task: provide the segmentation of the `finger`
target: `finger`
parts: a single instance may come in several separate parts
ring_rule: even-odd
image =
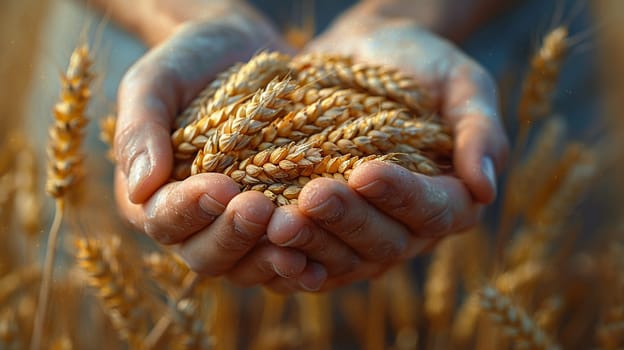
[[[295,249],[276,246],[268,241],[258,244],[227,273],[227,278],[234,283],[241,286],[251,286],[265,283],[273,279],[277,276],[285,278],[291,278],[301,274],[304,270],[306,266],[306,256]]]
[[[191,268],[196,272],[213,276],[222,275],[229,270],[253,248],[256,243],[264,234],[274,208],[273,203],[261,193],[254,191],[248,191],[238,195],[231,200],[223,213],[207,228],[195,234],[175,248]]]
[[[451,124],[454,131],[455,146],[454,157],[454,167],[457,174],[466,184],[476,199],[483,204],[489,204],[495,199],[497,191],[496,176],[497,171],[501,171],[508,157],[509,145],[498,114],[498,100],[494,81],[486,72],[475,63],[466,59],[464,63],[457,66],[453,69],[443,87],[443,97],[442,114]]]
[[[131,223],[161,244],[174,244],[186,240],[189,236],[211,224],[218,216],[222,214],[231,199],[239,193],[238,185],[225,175],[213,173],[207,174],[200,174],[188,178],[183,181],[170,183],[161,188],[144,204],[135,204],[128,199],[125,189],[125,177],[118,169],[116,175],[117,179],[116,194],[118,204]]]
[[[320,178],[312,181],[306,185],[300,193],[298,205],[303,214],[311,218],[321,227],[330,232],[347,244],[363,259],[380,262],[395,259],[406,251],[409,232],[406,227],[377,209],[360,196],[345,183],[336,180],[325,178]]]
[[[142,203],[160,187],[168,178],[172,169],[172,152],[170,140],[170,131],[172,119],[217,73],[222,71],[234,61],[245,59],[254,53],[248,45],[243,45],[242,33],[232,30],[228,30],[216,25],[212,26],[207,25],[199,29],[193,26],[186,26],[172,39],[152,50],[135,64],[124,77],[120,85],[118,97],[119,111],[114,145],[118,165],[127,179],[128,195],[132,203]]]
[[[280,246],[295,248],[305,253],[307,257],[319,263],[325,267],[329,276],[333,276],[343,274],[353,270],[360,263],[360,259],[353,250],[338,238],[319,227],[302,213],[297,206],[284,206],[276,209],[267,228],[267,237],[273,243]]]
[[[467,188],[456,178],[448,176],[430,177],[413,173],[398,165],[382,162],[370,161],[354,169],[349,179],[349,185],[369,202],[390,217],[401,222],[419,237],[431,238],[467,229],[476,224],[481,206],[473,201],[472,197]],[[431,242],[420,242],[425,245]]]
[[[321,290],[326,282],[328,275],[327,271],[321,264],[309,260],[305,268],[300,275],[295,278],[286,278],[280,277],[272,280],[265,284],[266,287],[278,293],[284,294],[296,292],[316,292]]]

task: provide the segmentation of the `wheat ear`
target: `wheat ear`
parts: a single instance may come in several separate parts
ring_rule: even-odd
[[[532,58],[529,70],[526,74],[522,89],[522,93],[519,105],[518,116],[523,128],[529,127],[533,123],[543,118],[549,114],[551,109],[551,99],[554,92],[561,67],[564,59],[568,50],[567,37],[568,39],[568,31],[566,27],[561,26],[554,29],[544,37],[542,45]]]
[[[32,350],[40,349],[44,328],[51,286],[54,263],[56,252],[56,245],[64,211],[64,198],[68,190],[77,180],[81,172],[80,168],[83,156],[80,149],[83,137],[83,131],[88,121],[85,115],[85,111],[91,95],[90,86],[94,76],[91,70],[93,62],[87,45],[82,45],[73,50],[66,73],[62,77],[61,99],[54,107],[54,121],[49,131],[50,141],[48,148],[48,166],[46,186],[46,192],[56,200],[55,213],[47,244],[41,287],[31,346]]]
[[[216,129],[211,135],[206,138],[203,152],[198,152],[193,163],[191,173],[195,174],[203,172],[222,171],[240,156],[236,153],[247,149],[254,135],[280,116],[288,102],[284,97],[295,89],[296,85],[288,79],[284,80],[274,80],[263,89],[258,91],[251,100],[245,103],[227,120]]]
[[[353,64],[349,58],[342,59],[338,57],[314,54],[295,59],[291,66],[298,72],[298,79],[302,84],[315,83],[325,87],[334,86],[342,86],[348,88],[356,88],[378,96],[386,96],[401,103],[415,111],[428,114],[433,108],[433,102],[417,81],[393,68],[367,64]]]
[[[515,342],[519,346],[526,346],[532,349],[547,349],[551,350],[560,349],[535,323],[522,309],[514,305],[511,300],[496,289],[492,287],[487,286],[480,292],[482,309],[488,313],[492,319],[503,327],[505,334]]]
[[[140,346],[141,340],[139,332],[142,322],[141,308],[137,306],[140,300],[137,290],[133,288],[132,284],[127,282],[122,274],[115,269],[116,262],[112,261],[111,253],[107,253],[101,243],[93,239],[80,238],[75,241],[76,251],[76,257],[78,265],[88,278],[89,285],[96,290],[99,298],[105,306],[111,321],[121,338],[126,340],[135,347]]]
[[[190,105],[185,108],[182,113],[176,117],[175,124],[175,128],[182,128],[201,118],[200,114],[203,106],[207,105],[217,90],[227,83],[230,78],[235,74],[240,71],[243,65],[242,63],[236,63],[225,71],[218,74],[215,80],[214,80],[206,87],[191,101]]]
[[[108,147],[106,155],[109,160],[114,163],[115,162],[115,158],[113,146],[115,132],[116,128],[116,124],[117,120],[115,114],[110,114],[100,120],[99,124],[100,132],[99,136],[101,141],[105,143]]]

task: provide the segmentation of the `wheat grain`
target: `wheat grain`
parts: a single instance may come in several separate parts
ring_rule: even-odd
[[[188,266],[178,257],[172,253],[159,253],[153,252],[143,258],[143,263],[146,268],[148,273],[161,289],[167,292],[170,296],[174,295],[177,290],[184,280],[189,271]]]
[[[555,295],[543,300],[539,306],[535,314],[535,319],[537,326],[547,332],[551,333],[555,331],[557,326],[559,323],[566,306],[565,301],[561,295]]]
[[[513,340],[515,344],[533,349],[561,349],[539,328],[538,328],[534,321],[528,317],[525,311],[514,305],[510,299],[502,294],[497,289],[487,286],[480,293],[482,309],[487,312],[494,321],[500,324],[503,328],[507,337]]]
[[[71,185],[75,182],[81,171],[80,166],[83,158],[80,148],[83,137],[83,131],[87,123],[85,112],[91,93],[89,86],[94,78],[92,71],[92,59],[88,46],[82,45],[75,49],[71,56],[69,65],[66,72],[62,77],[61,99],[54,107],[54,122],[49,130],[50,142],[48,146],[48,166],[46,186],[46,190],[52,197],[57,198],[63,197]]]
[[[551,109],[551,99],[556,87],[559,72],[568,49],[567,41],[568,31],[566,27],[561,26],[554,29],[545,36],[542,45],[532,59],[530,68],[526,75],[523,85],[521,98],[519,104],[518,116],[522,125],[528,126],[549,114]]]
[[[215,92],[227,83],[233,75],[239,72],[244,64],[238,63],[232,66],[225,71],[218,74],[216,78],[197,95],[189,105],[189,106],[184,109],[182,113],[176,117],[175,124],[175,128],[182,128],[201,118],[202,107],[208,104],[215,94]]]
[[[177,303],[176,307],[179,314],[179,327],[185,331],[180,339],[176,339],[173,343],[175,349],[195,349],[199,350],[208,349],[213,349],[214,341],[206,332],[206,327],[203,320],[200,317],[201,313],[199,309],[198,301],[190,298],[184,298]]]
[[[144,326],[143,313],[140,303],[141,299],[137,289],[127,282],[124,278],[114,267],[118,263],[111,260],[111,256],[105,252],[105,248],[99,242],[92,239],[82,238],[76,240],[76,257],[78,265],[86,274],[90,286],[96,290],[98,296],[104,305],[112,323],[121,337],[136,347],[141,343],[140,335]]]
[[[323,87],[336,86],[342,86],[346,88],[357,88],[377,96],[386,96],[399,102],[417,112],[428,113],[433,110],[433,103],[431,99],[415,80],[393,68],[367,64],[353,64],[350,58],[322,55],[308,55],[294,60],[291,65],[298,74],[298,79],[302,84],[315,83]]]
[[[231,164],[223,163],[223,158],[233,159],[237,156],[228,155],[227,152],[240,151],[246,149],[254,134],[258,132],[270,123],[284,111],[284,106],[289,102],[282,98],[297,87],[289,80],[274,80],[263,89],[257,92],[250,101],[243,104],[233,113],[231,117],[222,124],[210,135],[204,135],[200,142],[184,143],[183,152],[187,154],[191,147],[196,148],[204,147],[202,156],[198,153],[193,163],[192,174],[196,174],[201,172],[220,171]]]
[[[101,141],[105,143],[108,147],[106,155],[109,160],[114,163],[115,162],[115,158],[113,146],[116,127],[117,118],[114,114],[110,114],[105,117],[101,119],[99,123],[100,133],[99,137]]]

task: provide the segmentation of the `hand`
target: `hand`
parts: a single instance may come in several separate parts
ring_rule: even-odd
[[[183,181],[167,183],[172,170],[173,155],[170,138],[173,119],[214,76],[237,61],[246,61],[261,48],[281,49],[281,43],[272,28],[248,9],[239,9],[232,5],[204,9],[200,19],[175,26],[174,34],[154,48],[131,68],[124,78],[119,91],[119,111],[115,147],[117,162],[115,181],[116,198],[122,215],[138,228],[162,244],[173,245],[194,271],[214,276],[225,275],[236,283],[247,285],[270,282],[279,285],[280,276],[298,276],[304,279],[316,272],[306,264],[306,256],[292,248],[276,246],[264,238],[268,222],[274,209],[273,204],[260,193],[239,193],[238,187],[230,178],[220,174],[203,174],[191,177]],[[154,28],[154,33],[166,33],[169,29]]]
[[[394,265],[430,249],[441,237],[464,230],[476,224],[482,205],[492,202],[496,195],[496,172],[501,170],[507,157],[508,143],[497,114],[497,100],[495,84],[486,71],[448,42],[425,30],[409,20],[397,19],[390,20],[353,14],[345,16],[323,36],[311,43],[307,50],[337,53],[352,55],[356,60],[398,67],[417,78],[436,101],[443,120],[451,126],[454,134],[455,147],[453,164],[455,173],[449,176],[430,177],[410,172],[396,165],[379,162],[368,162],[354,170],[347,184],[325,178],[312,181],[301,191],[298,206],[279,207],[272,216],[267,233],[269,240],[279,246],[299,249],[323,268],[322,279],[316,280],[314,285],[291,282],[284,291],[300,290],[327,290],[353,281],[372,278]]]

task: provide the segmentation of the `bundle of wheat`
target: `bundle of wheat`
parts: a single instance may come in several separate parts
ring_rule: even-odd
[[[441,174],[442,169],[448,170],[453,147],[450,131],[436,114],[426,93],[413,79],[391,68],[353,63],[349,57],[322,55],[304,55],[291,59],[283,54],[262,52],[246,63],[235,65],[206,87],[190,105],[176,120],[177,129],[172,133],[172,143],[178,163],[194,158],[190,170],[178,172],[174,177],[181,179],[189,175],[206,172],[223,172],[240,184],[243,190],[260,190],[279,205],[295,203],[301,185],[313,178],[323,176],[346,180],[352,168],[368,160],[392,161],[414,171],[429,175]]]

